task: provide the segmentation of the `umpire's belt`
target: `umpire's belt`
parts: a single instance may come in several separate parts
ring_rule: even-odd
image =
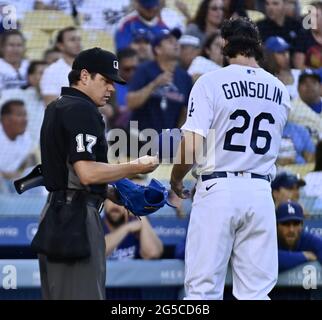
[[[201,176],[202,181],[206,181],[212,179],[219,178],[238,177],[249,177],[253,179],[262,179],[267,181],[270,182],[270,179],[269,175],[261,175],[253,173],[239,172],[229,172],[217,171],[219,172],[214,172],[210,174],[204,175]]]
[[[70,190],[66,189],[68,190],[62,190],[50,192],[49,196],[48,197],[48,202],[58,205],[69,204],[73,202],[71,201],[77,201],[78,196],[79,197],[84,197],[87,205],[96,209],[97,209],[99,213],[102,209],[104,204],[104,198],[99,195],[92,194],[82,190]]]

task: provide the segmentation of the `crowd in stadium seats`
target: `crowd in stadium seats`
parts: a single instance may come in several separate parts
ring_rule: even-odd
[[[313,1],[315,28],[305,28],[303,21],[303,1],[279,0],[254,1],[244,0],[233,1],[225,0],[124,0],[110,1],[88,0],[40,0],[18,1],[1,1],[0,10],[0,107],[1,111],[0,134],[0,193],[13,193],[12,180],[22,174],[29,167],[39,162],[39,135],[45,107],[60,95],[60,87],[69,85],[68,76],[75,56],[84,48],[96,45],[116,52],[119,60],[119,73],[128,83],[123,86],[116,84],[116,93],[101,111],[106,121],[107,130],[118,128],[124,129],[130,138],[137,137],[143,129],[152,128],[159,132],[163,129],[180,127],[184,122],[189,94],[193,84],[203,74],[226,66],[228,62],[221,52],[222,40],[219,30],[224,19],[239,16],[248,16],[256,20],[263,41],[264,57],[261,66],[285,83],[292,100],[292,108],[284,133],[277,162],[279,174],[272,186],[276,208],[290,200],[302,203],[306,218],[315,213],[322,214],[322,159],[321,155],[322,123],[322,1]],[[3,24],[6,18],[2,10],[6,3],[16,7],[18,29],[6,30]],[[158,240],[152,236],[155,241],[155,250],[150,252],[154,258],[161,256],[162,250]],[[142,230],[136,221],[132,221],[126,235]],[[291,165],[294,173],[301,172],[304,180],[299,179],[287,171]],[[130,120],[138,121],[139,126],[136,131],[129,127]],[[175,257],[183,257],[184,243],[180,243],[176,250],[182,252]],[[315,162],[314,171],[305,170]],[[313,202],[301,201],[309,197]],[[149,231],[148,221],[144,220]]]

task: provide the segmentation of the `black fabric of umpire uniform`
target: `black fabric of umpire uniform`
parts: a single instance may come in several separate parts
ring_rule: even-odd
[[[105,265],[106,261],[105,254],[105,244],[104,235],[98,211],[100,206],[106,195],[106,185],[99,185],[91,186],[85,190],[74,170],[72,164],[80,160],[89,160],[107,163],[107,146],[104,134],[104,123],[101,116],[92,100],[77,89],[71,88],[63,88],[61,97],[47,107],[41,133],[41,145],[42,165],[46,188],[51,191],[42,215],[42,223],[50,217],[57,216],[62,212],[65,216],[69,215],[72,222],[84,223],[84,234],[80,235],[81,239],[87,238],[90,253],[89,257],[65,259],[57,256],[57,252],[39,256],[42,291],[43,299],[105,299],[105,280],[106,276]],[[68,245],[70,234],[74,231],[64,228],[60,233],[56,225],[47,221],[48,226],[44,231],[43,242],[49,241],[46,237],[50,231],[59,234],[53,243],[54,248],[49,244],[50,252],[59,247],[63,248]],[[86,142],[86,137],[96,137],[96,143],[88,153]],[[79,209],[79,212],[71,213],[73,204],[77,207],[77,201],[83,201],[84,208]],[[73,251],[72,244],[69,250]],[[77,142],[75,136],[79,137]]]
[[[42,294],[44,299],[105,299],[106,262],[104,234],[99,213],[101,207],[106,196],[106,184],[86,186],[82,185],[73,167],[74,162],[82,160],[101,162],[107,163],[107,145],[105,135],[105,125],[96,105],[90,97],[75,88],[62,88],[61,96],[49,105],[46,109],[41,131],[41,147],[42,169],[46,188],[50,193],[42,214],[38,231],[32,244],[39,254],[39,258]],[[98,48],[93,48],[82,52],[75,60],[73,66],[74,70],[86,69],[90,72],[97,72],[118,83],[124,83],[123,79],[119,78],[117,71],[117,58],[112,54]]]

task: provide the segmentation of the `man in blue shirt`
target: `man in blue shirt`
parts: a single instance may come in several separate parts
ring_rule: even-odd
[[[157,259],[163,254],[163,246],[159,238],[155,233],[146,217],[141,217],[141,220],[135,218],[130,216],[125,208],[116,204],[109,200],[106,200],[103,221],[103,227],[105,235],[106,250],[106,254],[109,260],[125,260],[142,258],[143,259]]]
[[[295,267],[309,261],[318,261],[322,264],[322,238],[303,230],[303,223],[304,217],[302,208],[297,202],[289,201],[281,204],[276,210],[277,222],[278,245],[278,249],[279,271],[284,271]]]
[[[192,87],[192,79],[185,70],[178,66],[179,51],[180,49],[177,41],[181,34],[177,28],[171,31],[164,29],[159,35],[154,38],[152,44],[155,60],[143,64],[138,67],[132,79],[129,84],[128,107],[133,111],[131,121],[138,121],[138,128],[140,131],[147,128],[151,128],[160,133],[162,129],[167,129],[178,128],[185,121],[189,95]]]
[[[320,95],[320,86],[321,80],[319,72],[309,69],[305,69],[301,74],[299,78],[299,83],[298,87],[300,98],[314,111],[320,115],[322,111],[322,99]]]
[[[289,200],[297,202],[300,197],[300,188],[306,185],[304,180],[299,178],[297,175],[287,172],[282,172],[277,174],[275,178],[271,183],[272,193],[276,209],[280,204],[288,201]]]
[[[162,30],[167,28],[164,22],[160,19],[159,15],[160,11],[160,0],[135,0],[135,5],[136,11],[135,11],[124,18],[120,25],[115,34],[115,40],[116,50],[119,51],[119,50],[130,46],[133,41],[134,36],[139,29],[145,30],[152,35],[158,35]]]

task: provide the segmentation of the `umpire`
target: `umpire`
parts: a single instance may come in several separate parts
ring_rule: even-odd
[[[70,87],[63,87],[59,98],[48,105],[41,130],[41,154],[44,183],[49,193],[48,200],[42,214],[42,219],[37,233],[32,243],[32,247],[39,255],[42,294],[44,299],[105,299],[106,264],[104,234],[99,215],[104,199],[109,198],[115,201],[115,195],[107,187],[107,183],[135,174],[152,172],[157,166],[155,158],[147,156],[131,162],[120,164],[107,164],[107,145],[104,133],[105,126],[98,108],[105,105],[114,89],[114,83],[125,84],[118,74],[118,61],[115,55],[99,48],[93,48],[81,52],[75,59],[68,77]]]

